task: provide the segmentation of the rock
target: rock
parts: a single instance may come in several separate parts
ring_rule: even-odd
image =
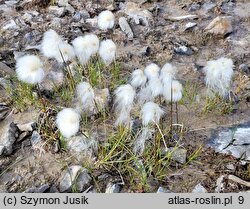
[[[9,21],[2,27],[2,29],[3,31],[8,30],[12,30],[19,29],[19,27],[13,19]]]
[[[218,193],[223,192],[223,191],[225,188],[224,182],[223,182],[225,177],[226,176],[222,175],[217,179],[216,184],[215,192]]]
[[[236,130],[233,128],[220,131],[212,141],[210,145],[211,146],[215,148],[215,151],[232,155],[237,158],[244,160],[250,160],[250,145],[249,141],[250,135],[250,128],[247,126],[241,125],[243,126],[239,126]]]
[[[22,19],[26,22],[31,22],[33,17],[30,13],[26,12],[25,13],[22,17]]]
[[[51,193],[59,193],[59,191],[55,185],[52,185],[49,190],[48,192]]]
[[[246,64],[242,64],[239,66],[239,70],[247,74],[250,74],[250,69],[248,65]]]
[[[211,2],[207,2],[203,4],[202,7],[206,12],[208,12],[212,10],[214,7],[215,9],[216,4]]]
[[[177,54],[190,56],[191,55],[193,54],[193,50],[191,48],[184,46],[181,46],[174,48],[174,50]]]
[[[168,152],[172,152],[171,155],[171,159],[177,162],[182,164],[186,163],[187,150],[186,149],[178,148],[170,147],[167,152],[168,154]]]
[[[40,85],[41,90],[44,91],[44,90],[48,91],[53,92],[56,87],[57,89],[61,87],[64,81],[64,75],[62,71],[57,72],[55,71],[50,71],[46,76]]]
[[[7,76],[7,75],[11,76],[15,75],[15,71],[4,63],[2,62],[0,62],[0,76]]]
[[[235,170],[235,166],[232,164],[228,164],[227,166],[226,164],[226,168],[233,171]]]
[[[4,120],[7,116],[10,110],[9,107],[4,104],[1,104],[0,102],[0,121]]]
[[[67,11],[71,13],[72,15],[75,11],[75,9],[69,4],[65,7],[66,11]]]
[[[96,140],[87,138],[83,135],[78,135],[67,139],[67,147],[70,152],[78,159],[81,160],[82,158],[86,158],[90,159],[94,158],[97,154],[98,150],[98,143]]]
[[[34,146],[41,143],[41,139],[42,140],[40,135],[37,131],[33,131],[31,138],[31,142],[33,146]]]
[[[153,17],[152,13],[145,9],[140,8],[139,5],[133,2],[127,2],[123,4],[120,4],[120,10],[121,8],[124,12],[126,14],[133,19],[138,26],[141,23],[146,26],[149,26],[151,22],[152,24],[153,22]]]
[[[207,191],[199,182],[199,184],[195,186],[195,187],[192,191],[192,193],[207,193]]]
[[[29,131],[27,132],[29,132],[33,131],[36,126],[36,123],[34,122],[28,122],[30,123],[22,124],[17,124],[17,128],[18,127],[20,131],[25,132]]]
[[[120,17],[119,20],[119,25],[122,31],[127,35],[129,39],[132,39],[133,38],[133,34],[132,30],[125,17]]]
[[[161,186],[160,186],[157,191],[156,193],[173,193],[171,191]]]
[[[91,17],[90,16],[90,15],[88,11],[84,9],[82,10],[80,10],[79,13],[80,13],[82,18],[84,19],[82,20],[85,20]]]
[[[232,17],[228,16],[217,16],[205,29],[205,31],[214,35],[223,36],[232,32],[233,32],[232,19]]]
[[[189,12],[193,12],[199,10],[201,6],[200,4],[195,3],[191,4],[191,5],[188,10]]]
[[[121,189],[121,188],[120,184],[114,184],[110,182],[109,182],[106,188],[105,193],[120,193]]]
[[[92,179],[88,173],[88,171],[89,170],[85,169],[83,170],[82,170],[80,175],[78,176],[77,181],[77,189],[79,192],[83,192],[85,190],[89,187],[92,180]]]
[[[198,24],[193,22],[188,22],[185,26],[184,32],[185,31],[194,27]]]
[[[73,15],[73,19],[78,22],[79,21],[81,20],[81,13],[79,11],[75,12],[75,14]]]
[[[50,6],[48,8],[49,13],[55,15],[57,17],[61,17],[65,15],[66,9],[64,7]]]
[[[93,17],[95,18],[87,18],[85,21],[86,23],[91,25],[93,27],[97,27],[97,17]]]
[[[97,109],[95,106],[95,110],[94,108],[93,112],[95,114],[105,111],[107,109],[109,109],[109,105],[111,98],[110,93],[108,88],[103,88],[105,89],[94,89],[95,99],[95,103],[96,101]]]
[[[7,119],[1,122],[0,123],[0,156],[4,155],[4,156],[12,154],[13,150],[13,145],[18,137],[19,133],[18,127],[14,123]]]
[[[58,6],[63,7],[68,5],[68,3],[69,5],[68,0],[58,0]]]
[[[41,186],[36,189],[36,193],[43,193],[49,190],[50,188],[49,184],[45,184]]]
[[[74,166],[70,166],[69,168],[63,176],[61,177],[60,182],[59,188],[60,192],[69,192],[71,191],[73,186],[76,186],[76,189],[81,192],[89,186],[92,179],[88,174],[88,173],[87,169],[82,168],[81,166],[76,165]]]

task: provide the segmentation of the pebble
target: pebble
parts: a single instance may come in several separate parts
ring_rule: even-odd
[[[196,3],[195,3],[191,4],[191,5],[188,10],[189,12],[193,12],[199,10],[201,7],[201,5]]]
[[[131,28],[127,21],[128,20],[124,17],[120,17],[119,20],[119,25],[122,31],[127,35],[129,39],[132,39],[133,37],[134,36]]]
[[[171,191],[161,186],[157,189],[157,192],[155,193],[173,193]]]
[[[250,74],[250,67],[246,64],[242,64],[239,66],[239,70],[247,74]]]
[[[120,193],[121,189],[121,188],[120,184],[114,184],[110,182],[110,184],[109,182],[106,188],[105,193]]]
[[[171,157],[171,159],[177,162],[182,164],[186,163],[187,151],[187,150],[182,148],[178,148],[170,147],[167,152],[168,154],[168,152],[172,152]]]
[[[66,11],[65,7],[50,6],[48,8],[49,13],[53,14],[57,17],[61,17],[64,16],[64,15]]]
[[[199,182],[199,184],[195,186],[195,187],[192,191],[192,193],[207,193],[207,191]]]
[[[232,17],[228,16],[217,16],[205,29],[205,31],[214,35],[223,36],[227,35],[228,34],[233,32],[232,19]]]
[[[190,56],[191,55],[193,54],[193,50],[191,48],[184,46],[180,46],[176,48],[174,48],[174,50],[177,54]]]

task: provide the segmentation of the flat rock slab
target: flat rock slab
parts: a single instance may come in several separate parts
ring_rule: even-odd
[[[239,159],[246,160],[250,161],[250,122],[247,123],[242,125],[240,125],[236,128],[232,128],[224,129],[216,133],[211,140],[209,146],[213,147],[217,152],[228,154],[233,156]]]

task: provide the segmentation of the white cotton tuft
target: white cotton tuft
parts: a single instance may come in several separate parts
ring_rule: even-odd
[[[146,141],[150,139],[151,137],[152,139],[153,131],[154,130],[152,130],[147,127],[143,127],[140,134],[139,135],[136,139],[134,145],[133,150],[136,155],[140,155],[143,154],[143,153],[145,149],[145,145]]]
[[[136,93],[133,87],[129,84],[124,84],[126,85],[122,85],[117,88],[114,93],[115,95],[115,101],[114,103],[116,108],[115,108],[117,112],[120,112],[124,108],[130,111],[132,109],[133,103]]]
[[[152,64],[147,65],[144,71],[144,73],[148,79],[149,80],[154,79],[159,77],[159,74],[160,70],[159,66],[154,63],[150,63]]]
[[[144,73],[141,69],[137,69],[136,71],[135,69],[131,76],[130,84],[135,88],[139,88],[144,86],[146,84],[147,78]]]
[[[166,85],[170,83],[171,81],[171,80],[175,79],[176,73],[176,68],[172,65],[170,63],[166,63],[162,68],[160,72],[160,78],[162,81],[163,85]]]
[[[102,59],[107,66],[111,64],[115,59],[116,53],[116,46],[114,42],[112,40],[108,39],[107,40],[103,40],[100,45],[99,54]]]
[[[179,102],[177,101],[181,100],[182,96],[182,92],[183,90],[182,85],[179,81],[175,80],[172,80],[169,85],[164,85],[163,94],[163,95],[166,100],[167,101],[171,101],[171,82],[172,84],[172,102]]]
[[[41,60],[37,56],[33,55],[26,55],[22,57],[21,57],[17,60],[16,67],[16,71],[18,79],[22,81],[30,84],[34,84],[41,83],[45,76],[45,75],[44,71],[42,67],[43,67]]]
[[[233,74],[233,69],[234,65],[232,60],[227,58],[222,57],[216,60],[212,60],[207,62],[206,66],[204,68],[206,85],[214,91],[219,93],[220,96],[225,97],[228,95],[232,78]]]
[[[55,59],[59,62],[63,63],[65,60],[65,62],[74,60],[75,56],[74,49],[71,45],[66,42],[63,41],[59,43],[58,48],[58,52],[55,57]]]
[[[62,135],[66,138],[68,138],[74,135],[78,132],[80,125],[80,116],[74,109],[70,108],[65,108],[58,113],[56,119],[56,124]]]
[[[140,104],[154,100],[157,97],[163,94],[163,86],[161,80],[159,78],[155,78],[148,81],[147,85],[143,88],[142,88],[138,94],[138,100]]]
[[[97,22],[98,26],[101,30],[105,30],[105,31],[109,29],[113,28],[115,21],[115,17],[113,13],[107,10],[102,12],[98,15]]]
[[[142,124],[145,126],[146,126],[152,123],[153,124],[158,124],[160,120],[161,117],[163,116],[164,112],[161,107],[157,104],[153,102],[148,102],[144,104],[141,111]]]
[[[117,113],[117,118],[115,124],[115,126],[119,126],[122,125],[126,127],[130,127],[131,121],[130,114],[130,110],[128,110],[124,108],[121,112]]]
[[[73,46],[75,51],[75,53],[78,58],[80,63],[84,65],[89,61],[90,57],[97,53],[99,48],[99,41],[98,37],[94,34],[89,34],[87,35],[78,37],[72,41]]]
[[[76,91],[77,91],[77,95],[82,107],[82,110],[85,112],[90,111],[88,110],[93,109],[94,104],[95,106],[94,100],[95,98],[94,91],[91,85],[87,82],[82,82],[78,84]]]
[[[58,49],[59,43],[63,42],[62,38],[54,31],[54,30],[50,29],[44,33],[43,38],[41,45],[41,52],[45,57],[50,58],[54,58],[58,56]]]

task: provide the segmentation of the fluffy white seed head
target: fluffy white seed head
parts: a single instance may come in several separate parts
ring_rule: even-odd
[[[55,57],[55,59],[59,62],[63,63],[65,60],[65,62],[69,61],[73,61],[75,56],[74,49],[71,45],[66,42],[63,41],[58,44],[58,52]]]
[[[156,97],[161,95],[163,92],[163,86],[161,80],[158,78],[153,79],[149,80],[147,88],[149,88],[151,92],[151,95],[152,99],[156,98]]]
[[[119,126],[122,125],[126,127],[130,127],[131,121],[130,115],[130,111],[125,108],[118,113],[117,114],[117,118],[115,124],[115,126]]]
[[[148,139],[152,138],[153,132],[153,130],[148,128],[149,127],[143,127],[141,131],[141,132],[138,137],[135,141],[134,145],[133,150],[135,154],[139,155],[143,154],[145,148],[145,144]]]
[[[175,79],[176,73],[176,68],[172,65],[170,63],[166,63],[162,68],[160,72],[160,78],[162,81],[164,85],[166,85],[171,82],[171,80]]]
[[[43,70],[41,61],[38,56],[32,55],[26,55],[22,57],[21,57],[17,60],[16,67],[16,71],[18,79],[22,81],[30,84],[34,84],[41,83],[45,76],[44,70]]]
[[[43,38],[41,45],[41,51],[44,56],[48,58],[54,58],[58,56],[58,49],[59,43],[63,42],[62,38],[54,31],[54,30],[50,29],[44,33]]]
[[[78,37],[72,41],[73,46],[75,51],[75,53],[78,58],[80,63],[86,65],[91,56],[97,53],[99,48],[99,41],[98,37],[94,34],[86,34],[88,35]]]
[[[114,101],[116,112],[118,112],[118,113],[125,109],[129,112],[132,109],[133,103],[136,93],[133,87],[129,84],[124,84],[126,85],[122,85],[117,88],[114,93],[115,95],[115,103]]]
[[[130,84],[135,88],[139,88],[144,86],[146,84],[147,78],[144,73],[141,69],[137,69],[136,71],[135,69],[131,76]]]
[[[78,84],[76,91],[77,91],[77,95],[82,107],[83,111],[86,112],[91,109],[93,109],[94,104],[95,106],[94,99],[95,97],[93,88],[92,87],[88,82],[82,82]]]
[[[98,26],[101,30],[105,30],[105,31],[109,29],[113,28],[115,21],[115,17],[112,12],[111,12],[107,10],[102,12],[98,15],[97,22]]]
[[[164,85],[163,94],[163,95],[166,100],[167,101],[171,101],[171,84],[172,82],[172,86],[172,102],[179,102],[177,101],[181,100],[182,96],[182,92],[183,90],[182,85],[179,81],[175,80],[171,80],[173,81],[171,82],[170,83],[170,84],[166,85]]]
[[[115,59],[116,53],[116,46],[114,42],[112,40],[108,39],[107,40],[103,40],[100,45],[99,54],[102,59],[107,66],[112,63]]]
[[[229,91],[230,86],[233,74],[233,69],[234,65],[232,60],[227,58],[222,57],[216,60],[212,60],[207,62],[206,66],[204,68],[205,76],[206,74],[205,81],[207,86],[214,91],[217,92],[223,97],[227,96]]]
[[[65,108],[58,113],[56,119],[56,124],[62,135],[66,138],[68,138],[74,135],[78,132],[80,124],[80,116],[74,109],[70,108]]]
[[[159,77],[159,74],[160,70],[159,66],[154,63],[150,63],[152,64],[147,65],[144,71],[144,73],[148,79],[149,80],[154,79]]]
[[[153,102],[148,102],[144,104],[141,111],[142,124],[145,126],[149,125],[150,124],[158,124],[160,120],[164,113],[164,112],[161,107],[157,104]]]

